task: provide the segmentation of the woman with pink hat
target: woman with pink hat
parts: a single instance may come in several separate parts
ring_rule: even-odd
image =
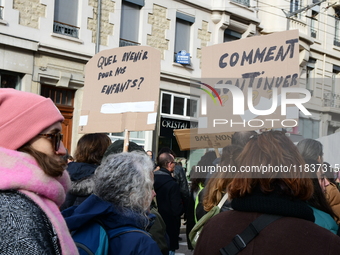
[[[74,255],[78,253],[64,220],[58,207],[64,202],[66,193],[70,186],[70,180],[66,170],[66,162],[61,158],[67,153],[62,141],[61,123],[64,119],[54,104],[50,99],[31,93],[10,89],[0,89],[0,241],[0,254],[50,254]]]

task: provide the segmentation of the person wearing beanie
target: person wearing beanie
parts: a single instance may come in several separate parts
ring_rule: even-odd
[[[0,253],[5,255],[26,254],[43,254],[49,255],[53,254],[72,255],[79,254],[70,235],[66,224],[60,212],[59,207],[65,200],[66,193],[70,187],[71,182],[68,174],[65,170],[66,164],[62,158],[66,153],[60,132],[62,128],[61,123],[64,119],[54,104],[50,99],[28,92],[24,92],[13,89],[0,89],[0,216]]]

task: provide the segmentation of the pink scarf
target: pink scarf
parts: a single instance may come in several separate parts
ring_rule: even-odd
[[[25,153],[20,152],[3,148],[0,148],[0,190],[17,190],[29,197],[45,212],[55,229],[57,233],[63,255],[74,255],[79,254],[70,234],[64,219],[60,212],[59,207],[65,200],[67,190],[70,188],[71,182],[66,170],[61,177],[55,178],[48,176],[40,168],[33,157]]]

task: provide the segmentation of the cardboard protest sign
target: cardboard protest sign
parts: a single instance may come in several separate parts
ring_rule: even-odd
[[[176,137],[177,142],[179,145],[181,151],[194,149],[213,148],[222,148],[226,146],[231,144],[232,134],[233,136],[234,132],[227,132],[215,134],[199,134],[197,129],[178,129],[173,131]]]
[[[202,79],[192,86],[192,92],[200,95],[201,101],[201,109],[199,119],[199,133],[212,133],[253,130],[267,128],[292,127],[297,125],[298,109],[302,110],[302,103],[308,102],[310,95],[308,90],[299,88],[299,30],[290,30],[269,35],[251,37],[221,44],[209,46],[202,49]],[[300,99],[301,94],[306,95]],[[303,114],[308,114],[307,109]]]
[[[159,96],[160,74],[160,67],[161,53],[156,49],[146,46],[130,46],[101,51],[97,54],[87,63],[85,73],[85,81],[83,102],[79,127],[79,133],[108,132],[121,132],[125,130],[132,131],[154,130],[156,121]]]

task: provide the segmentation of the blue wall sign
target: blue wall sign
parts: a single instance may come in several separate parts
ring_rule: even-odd
[[[182,64],[186,64],[189,65],[190,63],[190,53],[188,53],[184,50],[180,51],[179,51],[176,56],[176,63]]]

